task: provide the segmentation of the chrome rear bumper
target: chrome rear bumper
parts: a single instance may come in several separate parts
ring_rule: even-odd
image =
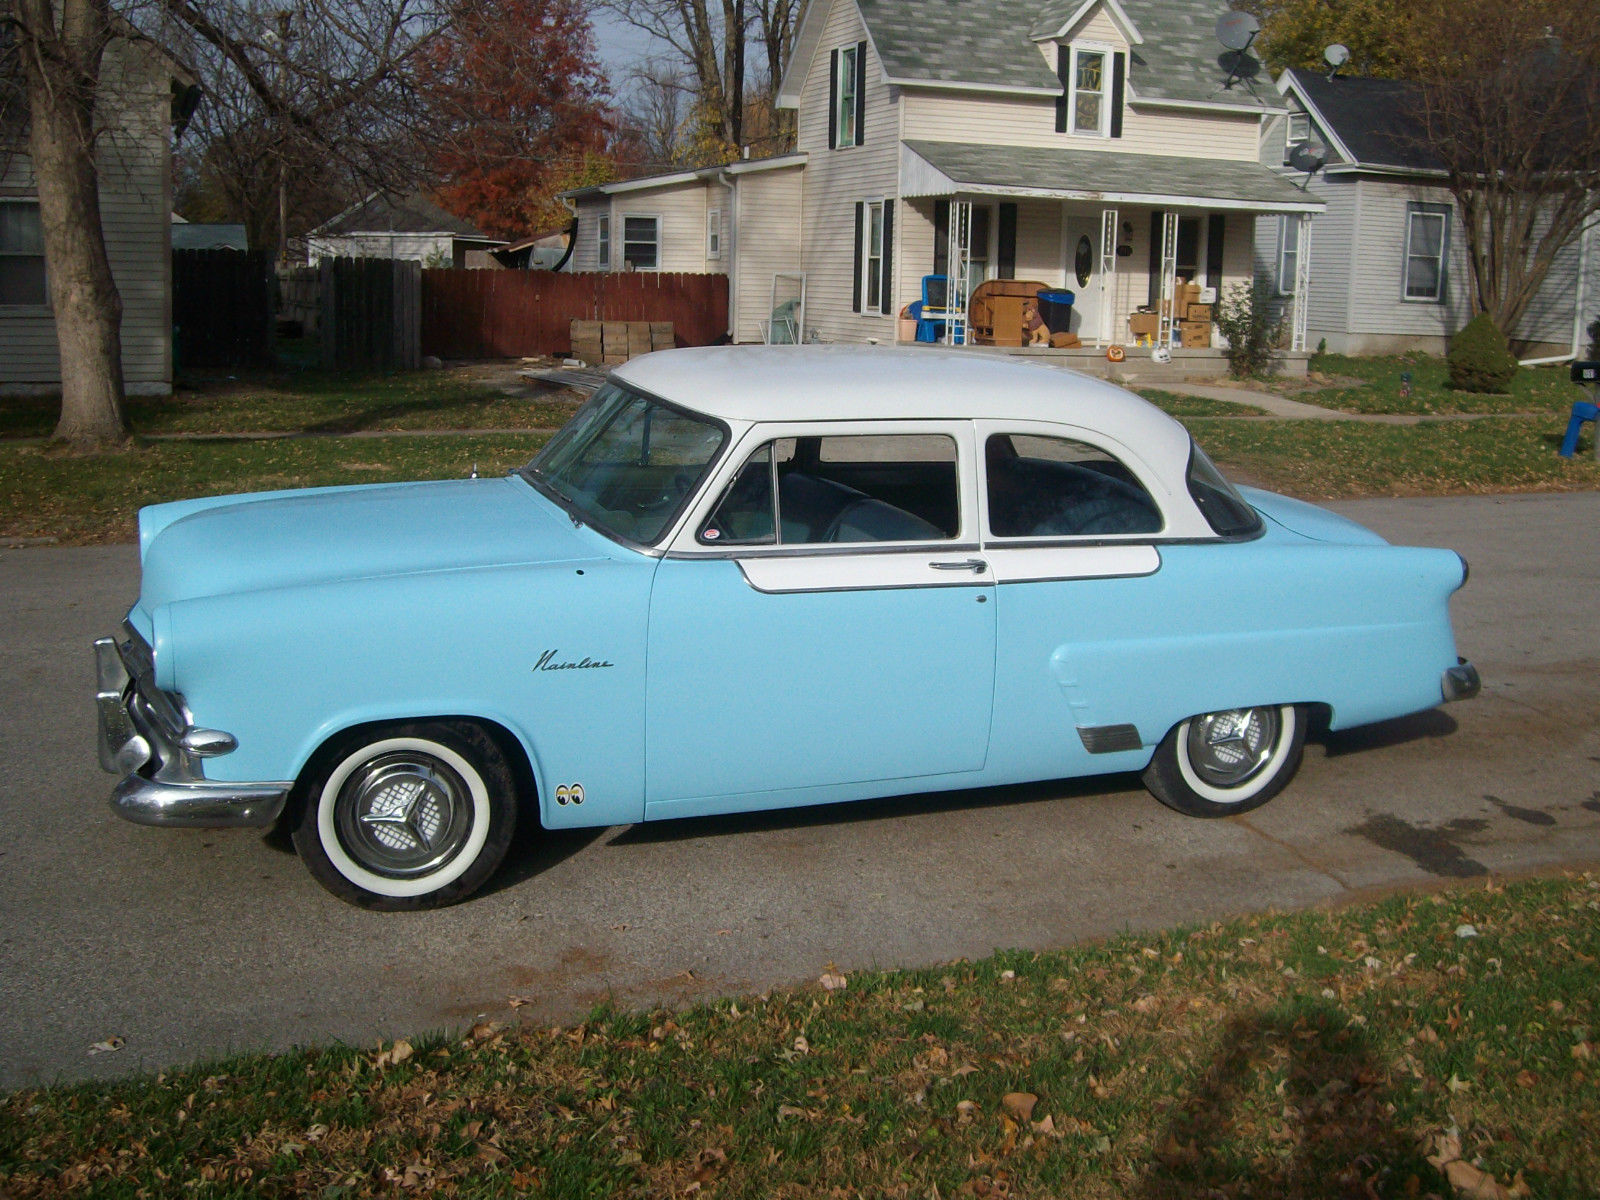
[[[191,827],[269,827],[278,820],[292,784],[288,782],[238,783],[206,780],[202,760],[231,752],[238,745],[232,735],[191,725],[181,703],[155,686],[150,651],[131,628],[124,642],[105,637],[94,642],[96,658],[99,760],[105,770],[123,777],[113,790],[110,801],[113,811],[127,820],[144,825]]]
[[[1447,668],[1442,674],[1441,687],[1443,699],[1447,702],[1469,699],[1476,696],[1482,687],[1477,668],[1465,659],[1459,659],[1457,666]]]

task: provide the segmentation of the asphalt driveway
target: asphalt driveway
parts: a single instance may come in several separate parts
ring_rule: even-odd
[[[94,750],[90,640],[113,629],[138,586],[133,547],[0,551],[0,762],[0,1087],[150,1069],[236,1050],[340,1039],[362,1043],[488,1016],[552,1021],[578,1016],[602,998],[645,1005],[813,979],[825,966],[914,965],[1263,909],[1336,902],[1371,891],[1600,860],[1600,494],[1352,502],[1332,506],[1397,541],[1450,546],[1469,557],[1473,578],[1453,603],[1459,643],[1486,681],[1478,700],[1316,743],[1290,791],[1254,815],[1207,823],[1163,809],[1130,778],[905,798],[846,807],[562,834],[523,844],[493,889],[464,905],[437,913],[374,915],[342,905],[317,887],[286,847],[249,832],[139,829],[112,816]],[[90,1054],[94,1042],[125,1038],[121,1051]]]

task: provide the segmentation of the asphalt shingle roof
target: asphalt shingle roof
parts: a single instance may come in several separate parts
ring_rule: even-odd
[[[1059,192],[1068,195],[1113,195],[1156,199],[1176,197],[1265,208],[1320,207],[1319,201],[1277,173],[1255,161],[1235,161],[1066,149],[920,141],[904,144],[961,189],[1003,191],[1022,189]]]
[[[374,232],[417,233],[450,233],[458,236],[488,239],[487,235],[468,222],[449,213],[420,193],[404,197],[391,197],[376,193],[360,204],[344,212],[313,232],[319,235],[332,235]]]
[[[1077,0],[857,0],[889,77],[899,80],[1059,92],[1059,81],[1032,38],[1053,35],[1081,4]],[[1121,0],[1122,8],[1141,33],[1144,44],[1132,47],[1128,80],[1134,97],[1236,104],[1278,110],[1284,105],[1264,71],[1226,91],[1222,86],[1229,70],[1215,36],[1215,22],[1229,7],[1227,0]]]
[[[1439,170],[1445,165],[1427,144],[1421,112],[1421,93],[1414,83],[1397,80],[1338,76],[1331,81],[1319,73],[1294,70],[1289,73],[1293,82],[1326,122],[1327,132],[1338,138],[1361,165],[1398,167],[1419,170]]]

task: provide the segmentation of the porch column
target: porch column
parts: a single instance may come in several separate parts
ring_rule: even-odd
[[[1110,208],[1102,209],[1098,279],[1099,299],[1099,323],[1096,332],[1096,347],[1115,339],[1116,332],[1112,310],[1115,300],[1115,275],[1117,266],[1118,210]]]
[[[1292,316],[1291,351],[1304,351],[1307,347],[1310,270],[1311,234],[1312,218],[1311,214],[1301,214],[1298,235]]]

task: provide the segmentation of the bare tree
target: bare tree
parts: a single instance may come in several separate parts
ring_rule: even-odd
[[[798,8],[797,0],[718,0],[714,6],[711,0],[605,0],[605,6],[625,22],[667,44],[694,88],[696,133],[690,139],[693,158],[733,159],[747,143],[746,123],[752,76],[761,82],[756,97],[765,109],[775,110],[776,87],[789,60]],[[774,122],[763,119],[763,133]],[[757,54],[750,53],[753,40]]]
[[[622,121],[630,137],[630,145],[638,159],[630,165],[644,167],[670,164],[680,162],[686,141],[687,111],[690,87],[683,73],[674,66],[656,58],[642,63],[631,75]]]
[[[431,0],[149,0],[144,6],[113,10],[112,0],[0,0],[0,17],[22,85],[14,96],[26,106],[27,152],[39,199],[40,221],[61,359],[62,409],[55,437],[86,450],[125,439],[120,337],[121,301],[111,272],[100,219],[97,151],[108,115],[99,111],[105,53],[115,37],[133,41],[152,36],[165,44],[206,51],[215,74],[229,71],[259,101],[271,134],[370,179],[402,161],[409,94],[405,64],[435,33],[441,20]],[[298,50],[290,54],[290,33],[298,37]]]
[[[1474,309],[1487,313],[1501,331],[1512,337],[1560,253],[1576,241],[1586,224],[1600,216],[1600,25],[1588,0],[1455,0],[1422,10],[1412,61],[1418,63],[1425,147],[1438,160],[1459,208],[1472,276]]]

